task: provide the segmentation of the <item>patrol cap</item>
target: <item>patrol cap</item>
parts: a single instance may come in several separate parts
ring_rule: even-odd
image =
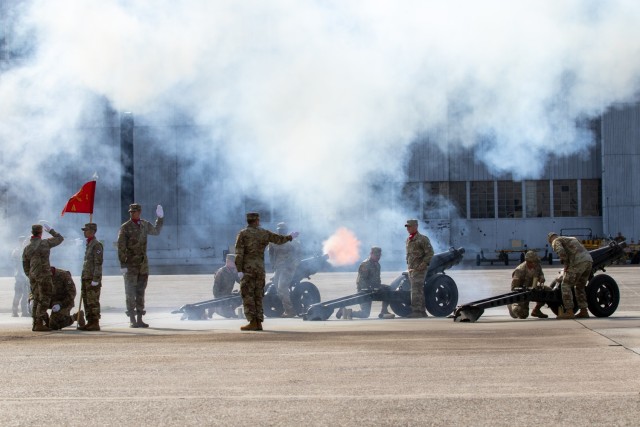
[[[40,224],[35,224],[33,225],[32,226],[32,235],[41,234],[43,230],[43,226]]]
[[[418,220],[416,219],[408,219],[406,222],[405,227],[412,226],[418,226]]]
[[[246,217],[247,221],[251,221],[256,220],[260,218],[260,216],[258,212],[248,212],[247,214],[246,212]]]
[[[549,243],[551,243],[553,239],[554,235],[556,237],[558,236],[557,233],[553,232],[549,232],[547,238]]]
[[[234,254],[227,254],[226,257],[226,261],[231,261],[231,262],[235,261],[236,255]]]
[[[530,261],[534,262],[539,261],[539,258],[536,252],[532,251],[527,251],[525,255],[525,261]]]
[[[374,246],[372,247],[371,248],[371,253],[378,255],[382,255],[381,254],[382,251],[380,247]]]
[[[95,232],[97,231],[97,224],[93,223],[86,223],[84,227],[83,226],[82,231],[91,230]]]
[[[140,211],[141,211],[142,208],[140,204],[136,203],[134,203],[129,205],[129,212]]]

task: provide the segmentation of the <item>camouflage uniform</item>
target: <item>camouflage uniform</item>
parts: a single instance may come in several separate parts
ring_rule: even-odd
[[[24,248],[22,259],[24,272],[29,278],[33,302],[32,315],[34,322],[34,328],[45,322],[48,316],[47,311],[50,306],[52,287],[52,276],[49,258],[51,248],[59,245],[65,239],[53,229],[48,230],[52,237],[47,239],[41,239],[42,226],[35,225],[31,228],[34,233],[28,245]]]
[[[14,295],[12,307],[12,316],[17,318],[19,307],[22,317],[30,317],[29,302],[30,285],[23,270],[21,256],[22,258],[23,247],[17,247],[11,252],[11,257],[14,264],[14,276],[15,280],[14,287]]]
[[[536,262],[532,268],[528,268],[527,263],[523,262],[515,268],[512,274],[511,290],[513,291],[517,288],[528,289],[534,287],[534,277],[536,284],[543,283],[545,279],[540,263]],[[510,313],[513,313],[514,318],[525,319],[529,316],[529,302],[519,302],[511,305]]]
[[[73,324],[74,320],[71,315],[71,310],[74,306],[74,302],[76,295],[76,287],[70,272],[65,270],[59,269],[52,267],[52,284],[51,307],[57,304],[61,306],[58,312],[52,312],[50,316],[49,323],[50,328],[55,330],[64,328]]]
[[[264,294],[265,281],[264,252],[269,243],[283,244],[292,240],[291,235],[283,236],[250,224],[237,235],[235,246],[236,259],[235,261],[238,271],[243,273],[240,289],[244,307],[245,316],[250,323],[262,322],[264,318],[262,302]],[[250,220],[259,218],[257,214],[249,213],[246,218]]]
[[[566,311],[574,308],[573,299],[572,288],[575,287],[575,294],[579,309],[587,309],[586,285],[591,274],[593,260],[590,254],[576,238],[565,236],[556,236],[552,243],[552,248],[558,255],[564,267],[565,274],[561,286],[563,305]]]
[[[85,306],[86,318],[90,324],[97,321],[101,318],[100,307],[101,282],[102,278],[103,252],[104,252],[103,245],[95,236],[87,242],[84,258],[83,267],[81,275],[81,296]],[[91,282],[97,282],[99,285],[92,286]]]
[[[219,298],[231,295],[232,294],[235,283],[240,281],[238,272],[234,263],[232,268],[226,265],[216,271],[214,280],[213,289],[212,289],[214,298]],[[209,318],[216,312],[225,317],[235,317],[234,308],[236,307],[227,306],[219,307],[214,310],[209,308]],[[227,254],[227,262],[235,262],[235,255],[231,254]]]
[[[359,265],[357,280],[356,280],[358,292],[381,288],[380,263],[369,258],[368,258]],[[370,314],[372,303],[368,302],[369,303],[360,304],[360,310],[351,312],[351,317],[362,318],[368,318]]]
[[[154,225],[145,220],[141,219],[137,223],[130,219],[121,225],[118,237],[118,256],[121,267],[128,269],[124,275],[125,286],[127,315],[131,317],[136,314],[140,316],[145,314],[145,294],[149,273],[147,254],[147,235],[159,235],[163,225],[163,218],[157,218]],[[142,208],[137,204],[131,204],[129,210],[131,213],[133,208],[139,210]]]
[[[425,278],[429,265],[434,253],[431,243],[427,236],[423,235],[416,231],[415,235],[407,237],[406,244],[406,260],[409,272],[409,277],[411,284],[411,298],[412,314],[417,315],[426,316],[424,289]],[[413,221],[417,224],[417,220],[408,220]]]
[[[293,241],[280,245],[270,243],[268,249],[271,262],[274,266],[275,272],[274,279],[274,283],[277,287],[278,296],[282,302],[285,316],[290,316],[297,315],[294,310],[290,296],[290,289],[300,257],[300,249],[298,241]],[[278,234],[282,235],[286,235],[286,229],[283,222],[278,225]]]

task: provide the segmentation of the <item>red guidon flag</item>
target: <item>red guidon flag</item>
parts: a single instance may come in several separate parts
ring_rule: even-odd
[[[65,212],[76,213],[87,213],[92,214],[94,207],[94,200],[96,184],[95,180],[85,183],[77,193],[71,197],[62,211],[61,216],[63,216]]]

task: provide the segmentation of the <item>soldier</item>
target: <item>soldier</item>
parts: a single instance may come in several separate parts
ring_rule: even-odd
[[[20,236],[18,239],[18,246],[12,251],[11,256],[14,266],[14,276],[15,280],[14,287],[14,297],[12,307],[12,317],[18,317],[18,310],[20,307],[21,317],[30,317],[31,315],[29,308],[29,299],[30,287],[26,276],[23,270],[21,261],[22,253],[24,248],[25,236]]]
[[[219,298],[231,295],[236,282],[239,283],[243,273],[239,273],[236,267],[235,262],[236,256],[233,254],[227,254],[225,261],[226,261],[225,265],[216,271],[212,290],[214,298]],[[221,315],[225,317],[235,317],[233,307],[226,306],[228,307],[220,307],[217,309],[209,309],[209,318],[217,311]]]
[[[74,306],[74,302],[76,295],[76,286],[69,271],[64,270],[51,266],[52,280],[51,313],[49,319],[49,327],[54,330],[58,330],[71,325],[78,319],[80,328],[85,325],[83,312],[71,314],[71,310]]]
[[[269,243],[268,251],[271,264],[274,265],[275,272],[274,279],[274,283],[277,287],[278,296],[282,302],[284,311],[281,317],[288,318],[294,317],[299,313],[296,313],[293,307],[290,296],[290,288],[300,257],[300,249],[298,241],[292,241],[281,245],[277,245],[273,243]],[[277,233],[283,235],[287,235],[287,228],[285,222],[277,223]]]
[[[149,273],[147,254],[147,235],[160,235],[163,224],[163,209],[161,205],[157,206],[156,212],[157,218],[154,225],[147,221],[140,218],[142,209],[140,204],[134,203],[129,206],[130,219],[121,225],[118,237],[118,256],[125,284],[127,315],[129,316],[131,328],[147,328],[149,324],[142,322],[142,317],[145,313],[145,294]]]
[[[405,226],[409,235],[406,241],[406,258],[411,286],[411,299],[412,313],[406,317],[415,318],[428,317],[425,307],[424,290],[424,283],[429,264],[434,254],[432,246],[427,236],[423,235],[418,232],[418,219],[408,219]]]
[[[561,286],[563,304],[565,311],[564,313],[559,312],[557,317],[558,319],[585,318],[589,318],[586,291],[586,285],[591,273],[593,260],[590,254],[576,238],[565,236],[559,236],[554,232],[548,233],[548,240],[554,250],[558,255],[564,267],[564,276]],[[578,313],[574,315],[574,309],[572,288],[575,287],[576,300],[580,309]]]
[[[264,293],[265,282],[264,253],[265,249],[269,243],[283,244],[291,241],[299,235],[296,231],[286,237],[261,228],[259,214],[255,212],[248,212],[246,216],[248,226],[238,233],[235,246],[236,259],[235,261],[238,271],[243,273],[240,289],[244,307],[245,316],[250,323],[240,328],[244,331],[255,331],[262,330],[262,323],[264,319],[262,302]]]
[[[81,277],[81,297],[84,302],[87,319],[87,324],[80,327],[79,329],[89,331],[100,331],[99,319],[101,318],[100,311],[100,302],[103,256],[103,244],[95,237],[97,230],[97,224],[93,223],[87,223],[82,229],[87,242],[85,252]]]
[[[59,245],[64,240],[63,236],[58,233],[46,223],[42,225],[38,224],[32,225],[32,236],[28,245],[24,248],[22,258],[24,272],[29,278],[33,303],[32,312],[33,324],[32,331],[43,332],[52,330],[44,324],[48,316],[47,311],[50,306],[52,287],[52,276],[49,258],[51,248]],[[53,236],[47,239],[42,239],[42,235],[43,229]]]
[[[542,286],[545,281],[544,273],[543,273],[538,255],[533,251],[527,251],[524,256],[525,261],[516,267],[512,274],[511,291],[517,288],[526,289],[535,286]],[[512,318],[526,319],[529,315],[529,301],[506,305]],[[539,301],[531,312],[531,316],[541,318],[548,318],[548,316],[539,310],[545,305]]]
[[[369,257],[361,263],[358,270],[357,283],[357,292],[368,291],[375,289],[380,289],[386,286],[381,284],[380,267],[379,261],[381,257],[381,248],[373,246],[370,251]],[[351,311],[351,317],[362,318],[368,318],[371,310],[371,302],[360,304],[360,311]],[[388,303],[383,301],[381,312],[378,317],[381,318],[396,317],[388,311]],[[339,320],[344,312],[342,307],[336,312],[336,316]]]

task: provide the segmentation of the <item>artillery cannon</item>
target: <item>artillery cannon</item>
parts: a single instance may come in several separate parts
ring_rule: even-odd
[[[401,317],[407,317],[411,312],[410,282],[406,271],[399,276],[387,287],[361,291],[357,293],[332,300],[311,305],[304,316],[304,320],[326,320],[333,314],[334,310],[358,304],[368,303],[374,301],[382,301],[387,302],[395,314]],[[458,299],[458,290],[454,280],[445,274],[446,270],[458,264],[463,259],[464,248],[452,248],[448,251],[434,255],[430,263],[424,283],[425,299],[425,305],[428,312],[437,317],[443,317],[449,315],[456,306]]]
[[[605,268],[625,256],[626,242],[611,242],[608,246],[589,251],[593,260],[592,269],[586,289],[588,308],[595,317],[607,317],[614,313],[618,306],[620,294],[616,281],[610,276],[606,274],[596,274],[600,269],[605,273]],[[524,302],[539,302],[546,303],[554,314],[558,314],[559,308],[562,304],[561,285],[564,274],[554,280],[549,288],[538,287],[515,289],[511,292],[461,305],[457,307],[454,313],[454,322],[475,322],[480,318],[486,308],[496,307],[509,304]]]
[[[320,294],[318,288],[309,281],[304,281],[324,267],[329,255],[320,255],[301,260],[296,269],[290,288],[290,295],[294,309],[298,315],[303,315],[311,305],[320,302]],[[225,296],[191,304],[186,304],[176,310],[172,311],[172,314],[183,314],[182,319],[193,320],[200,320],[206,317],[207,310],[218,309],[218,313],[233,313],[237,307],[242,306],[242,298],[239,293],[235,292],[231,295]],[[277,294],[277,287],[271,279],[265,286],[263,304],[264,314],[269,317],[277,317],[283,314],[283,304]]]

